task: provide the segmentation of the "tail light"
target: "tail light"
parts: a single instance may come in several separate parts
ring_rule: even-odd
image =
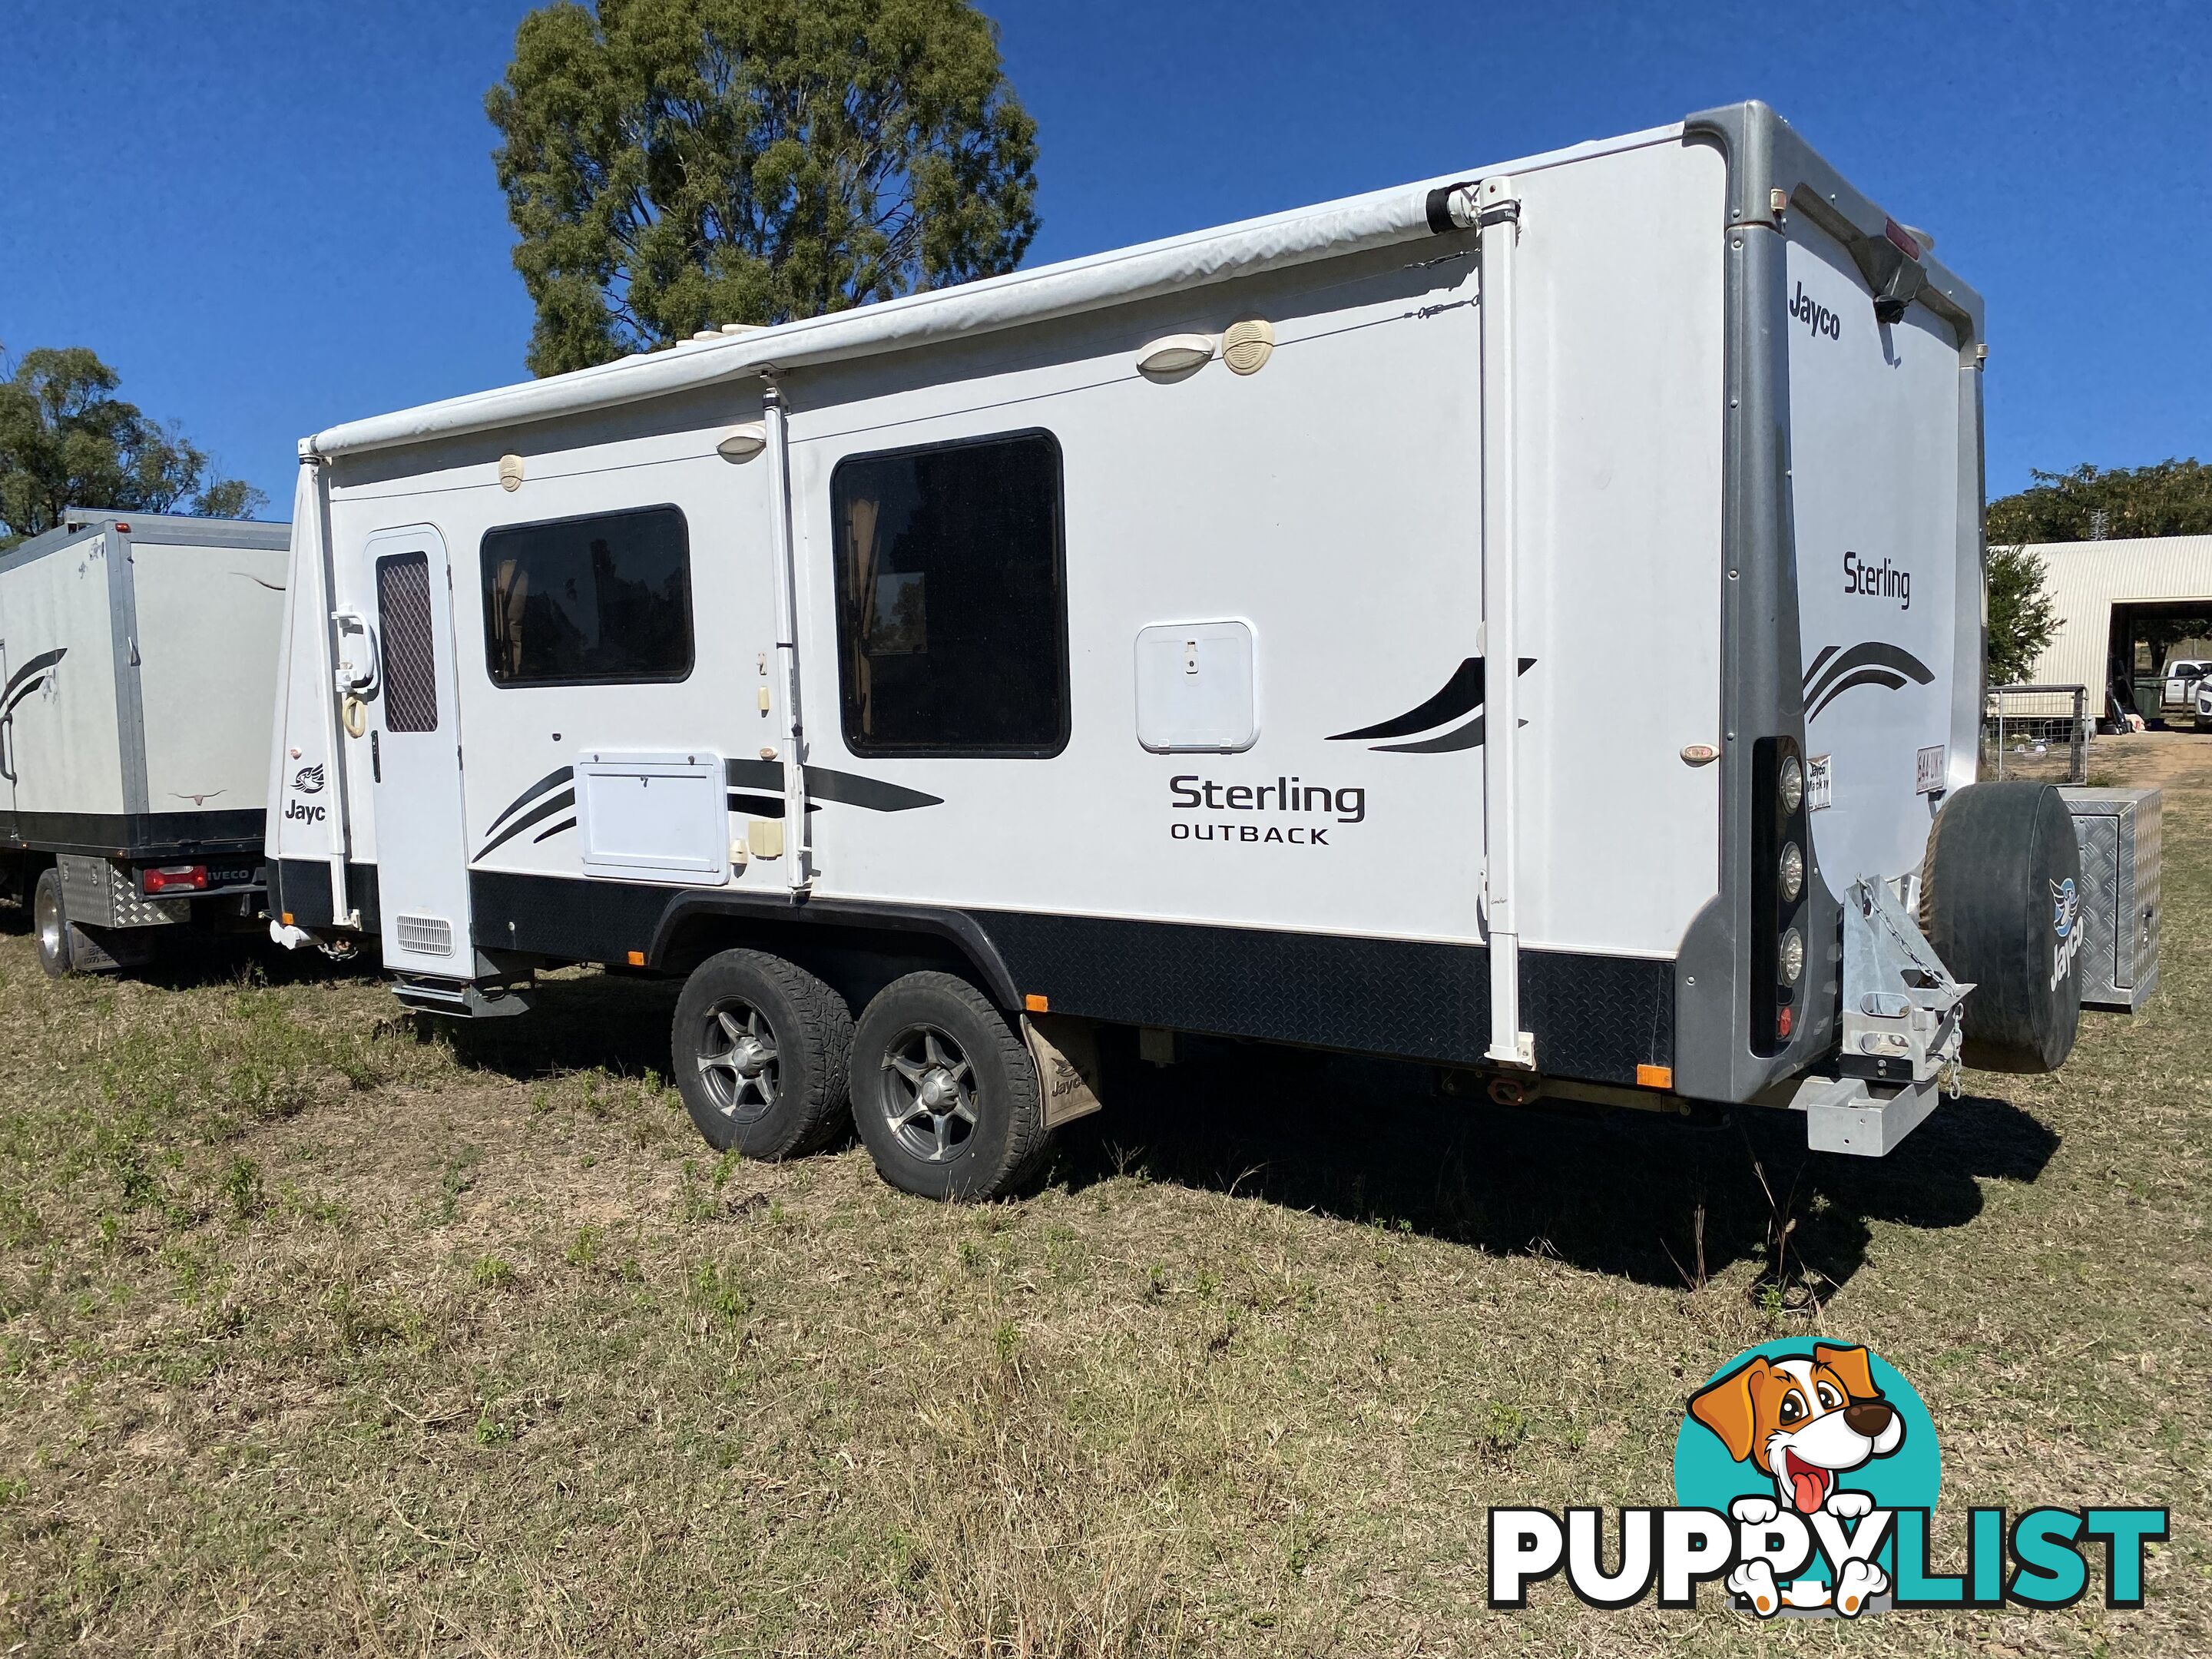
[[[1806,778],[1802,756],[1793,738],[1767,738],[1754,742],[1753,756],[1751,938],[1752,971],[1750,1037],[1754,1053],[1771,1055],[1785,1047],[1801,1024],[1805,977],[1814,964],[1805,933],[1808,860]]]
[[[210,885],[207,866],[195,864],[149,868],[143,872],[143,890],[149,896],[174,892],[204,890]]]

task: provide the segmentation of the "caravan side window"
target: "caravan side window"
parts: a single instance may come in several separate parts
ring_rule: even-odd
[[[855,755],[1044,756],[1060,753],[1069,738],[1069,702],[1060,447],[1049,433],[1034,431],[843,459],[832,478],[843,738]]]
[[[505,686],[682,680],[690,675],[694,659],[686,520],[673,505],[495,528],[482,538],[481,556],[487,665],[493,683]]]

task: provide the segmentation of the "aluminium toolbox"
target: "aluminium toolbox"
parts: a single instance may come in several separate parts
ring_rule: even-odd
[[[2060,791],[2071,811],[2081,847],[2083,877],[2080,922],[2085,932],[2079,959],[2084,1007],[2132,1013],[2148,1000],[2157,983],[2162,796],[2157,788],[2064,787]]]

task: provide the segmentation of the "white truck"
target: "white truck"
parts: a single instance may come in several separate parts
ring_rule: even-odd
[[[2198,722],[2198,692],[2208,674],[2212,672],[2212,663],[2199,658],[2178,658],[2169,660],[2165,666],[2160,712],[2166,718],[2190,717],[2193,726]]]
[[[0,888],[33,908],[40,963],[49,974],[108,969],[144,963],[157,939],[180,927],[261,930],[268,756],[290,526],[160,514],[70,511],[61,525],[0,555]]]
[[[2079,1013],[2060,884],[2080,879],[2072,830],[2054,791],[1975,782],[1981,647],[1980,299],[1762,105],[1191,235],[765,330],[733,327],[592,369],[333,427],[303,441],[267,843],[286,943],[375,939],[407,1004],[476,1018],[526,1009],[539,966],[592,961],[685,977],[672,1037],[679,1086],[708,1139],[757,1157],[803,1152],[851,1119],[894,1184],[944,1196],[1003,1192],[1036,1167],[1053,1127],[1101,1102],[1100,1041],[1164,1058],[1186,1032],[1396,1056],[1474,1076],[1498,1100],[1559,1097],[1679,1112],[1703,1102],[1799,1110],[1815,1147],[1881,1154],[1923,1118],[1959,1056],[2039,1070],[2063,1059]],[[1631,667],[1640,693],[1626,708],[1589,660]]]

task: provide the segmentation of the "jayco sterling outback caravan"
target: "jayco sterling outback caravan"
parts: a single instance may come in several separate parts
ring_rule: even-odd
[[[1960,1058],[2044,1070],[2068,1052],[2079,1012],[2068,937],[2079,854],[2063,805],[2036,785],[1975,786],[1981,647],[1980,300],[1762,105],[1399,189],[767,330],[731,327],[602,367],[333,428],[303,441],[268,841],[287,942],[374,937],[408,1004],[479,1018],[526,1008],[537,968],[592,961],[687,976],[672,1032],[678,1085],[710,1141],[767,1157],[821,1145],[850,1113],[887,1179],[925,1194],[996,1194],[1035,1168],[1053,1126],[1099,1103],[1098,1037],[1134,1028],[1151,1054],[1197,1032],[1433,1062],[1512,1100],[1543,1094],[1679,1111],[1702,1102],[1797,1109],[1816,1147],[1881,1155],[1923,1118]]]

